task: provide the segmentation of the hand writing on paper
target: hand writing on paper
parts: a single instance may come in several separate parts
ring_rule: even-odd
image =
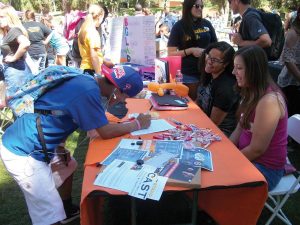
[[[139,115],[136,119],[140,122],[141,128],[141,129],[145,129],[149,127],[151,123],[151,115],[149,114],[139,114]]]

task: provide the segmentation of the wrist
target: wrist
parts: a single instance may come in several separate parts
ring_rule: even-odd
[[[141,128],[141,124],[138,119],[135,119],[134,122],[136,123],[137,129],[138,130],[142,129]]]
[[[200,55],[202,55],[204,53],[205,49],[204,48],[200,48]]]
[[[184,55],[185,57],[188,56],[187,51],[187,49],[183,49]]]
[[[12,59],[10,60],[13,62],[17,61],[17,59],[16,55],[13,55]]]

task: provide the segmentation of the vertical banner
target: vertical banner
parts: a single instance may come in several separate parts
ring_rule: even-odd
[[[148,66],[154,66],[154,60],[156,57],[155,29],[155,16],[129,16],[127,17],[118,17],[111,20],[109,43],[105,44],[110,48],[109,55],[113,63],[128,62],[141,65]]]
[[[124,45],[122,48],[122,44],[124,44],[123,40],[124,22],[124,17],[116,17],[111,20],[109,36],[109,43],[106,43],[106,45],[109,45],[109,53],[106,53],[107,56],[108,54],[112,62],[116,63],[120,63],[121,62],[122,54],[122,49],[125,49]]]
[[[149,66],[154,65],[154,60],[156,57],[155,29],[155,16],[130,16],[124,18],[124,31],[125,43],[126,47],[127,61],[133,63]]]

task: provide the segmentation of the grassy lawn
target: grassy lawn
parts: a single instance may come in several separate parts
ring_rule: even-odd
[[[3,165],[0,159],[0,224],[13,225],[27,225],[31,224],[24,199],[22,193],[16,184],[8,174],[3,166]],[[85,133],[81,132],[74,132],[69,138],[67,142],[67,146],[72,152],[79,164],[79,167],[76,172],[74,177],[73,194],[74,202],[79,204],[80,200],[83,171],[83,165],[87,149],[88,143],[87,139],[85,139]],[[293,224],[300,224],[300,191],[290,197],[289,201],[285,205],[284,209]],[[289,152],[289,157],[294,165],[300,168],[300,151],[299,146],[289,148],[294,151]],[[259,225],[263,225],[270,214],[267,210],[263,210],[261,217],[258,222]],[[276,219],[273,223],[275,225],[279,225],[283,224],[280,220]],[[79,219],[69,224],[74,225],[79,225],[80,223]],[[118,208],[117,214],[121,212],[123,209]],[[203,223],[201,220],[201,224],[213,224],[211,223]],[[114,224],[120,225],[118,222]]]

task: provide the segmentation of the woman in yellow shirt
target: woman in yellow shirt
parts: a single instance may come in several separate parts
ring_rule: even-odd
[[[86,72],[92,75],[97,74],[101,74],[101,66],[103,62],[103,55],[101,49],[101,41],[99,33],[96,29],[97,26],[98,28],[103,20],[104,12],[103,8],[100,6],[95,4],[91,4],[88,11],[88,15],[86,16],[85,20],[80,29],[78,37],[78,43],[80,54],[82,58],[80,68]]]

